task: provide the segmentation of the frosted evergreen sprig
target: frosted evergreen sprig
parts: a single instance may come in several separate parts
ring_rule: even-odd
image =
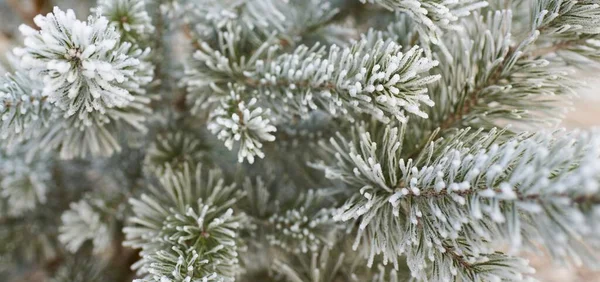
[[[115,27],[121,34],[121,40],[137,43],[137,42],[146,40],[155,30],[145,6],[146,6],[145,0],[100,0],[97,7],[93,9],[98,11],[102,15],[106,17],[110,21],[110,25]]]
[[[143,132],[147,130],[145,125],[146,117],[152,112],[148,106],[150,99],[145,96],[145,90],[139,85],[146,85],[153,79],[153,67],[147,60],[150,53],[149,49],[142,50],[127,42],[122,42],[111,55],[125,54],[139,61],[140,71],[127,82],[123,82],[120,86],[129,91],[133,98],[127,106],[122,108],[107,108],[103,114],[91,115],[84,119],[77,115],[69,116],[64,114],[62,109],[52,104],[48,95],[44,94],[44,82],[38,77],[31,77],[26,75],[27,71],[22,69],[19,61],[15,62],[15,73],[6,76],[0,89],[2,96],[2,111],[4,118],[1,122],[2,128],[7,128],[2,133],[2,138],[7,140],[8,145],[13,147],[26,140],[38,140],[29,144],[36,150],[43,150],[48,151],[59,148],[61,158],[70,159],[76,157],[83,157],[87,155],[104,156],[110,155],[122,149],[115,135],[122,133],[125,128]]]
[[[59,241],[65,245],[66,249],[72,253],[77,252],[86,240],[92,240],[95,254],[105,250],[112,240],[112,230],[106,221],[102,219],[103,210],[107,208],[106,204],[103,200],[84,199],[70,204],[70,209],[62,213],[61,218],[62,224],[59,228],[60,235],[58,237]]]
[[[54,104],[63,111],[65,116],[76,115],[88,125],[92,122],[92,113],[104,114],[108,109],[127,107],[135,98],[128,89],[136,89],[140,87],[135,78],[140,69],[140,63],[138,59],[123,53],[118,53],[120,47],[119,43],[120,35],[114,28],[110,27],[107,19],[100,16],[90,16],[87,22],[77,20],[72,9],[64,12],[55,6],[54,11],[46,16],[39,15],[34,20],[40,31],[24,25],[19,28],[25,37],[25,47],[15,49],[15,53],[20,57],[23,68],[29,71],[30,75],[42,77],[44,86],[42,95],[47,96],[50,103]],[[127,84],[127,89],[122,84]]]
[[[544,37],[550,37],[561,40],[576,39],[585,40],[592,36],[600,34],[600,29],[598,26],[600,23],[600,7],[597,2],[588,0],[580,1],[568,0],[564,1],[550,0],[543,0],[535,3],[532,10],[533,28],[540,30]]]
[[[427,40],[435,44],[439,44],[444,29],[458,29],[462,27],[457,22],[459,18],[470,15],[472,11],[488,6],[488,1],[473,0],[451,1],[445,1],[429,0],[425,1],[411,0],[359,0],[363,3],[372,3],[380,5],[388,9],[406,14],[417,24],[417,28]]]
[[[335,237],[340,228],[333,220],[333,213],[334,209],[322,207],[323,200],[319,198],[319,193],[313,190],[309,190],[308,192],[298,196],[297,204],[289,209],[281,209],[272,215],[267,219],[268,225],[274,228],[266,237],[270,245],[280,247],[292,253],[301,253],[314,252],[318,250],[323,246],[332,247],[335,241]]]
[[[271,142],[275,140],[275,136],[271,134],[277,130],[275,126],[271,124],[274,118],[270,116],[270,109],[264,110],[257,105],[257,99],[253,98],[247,103],[242,100],[240,94],[247,90],[242,86],[230,86],[230,96],[226,97],[222,100],[221,105],[212,111],[210,115],[210,120],[208,124],[208,129],[220,139],[228,149],[232,150],[234,144],[239,142],[238,157],[238,161],[242,163],[245,158],[252,164],[255,157],[263,158],[264,154],[261,149],[264,142]]]
[[[421,103],[432,107],[433,103],[427,94],[427,86],[440,78],[436,75],[428,75],[428,71],[439,63],[421,56],[422,49],[415,47],[404,53],[401,47],[394,42],[378,39],[376,34],[371,33],[348,48],[333,46],[328,49],[316,45],[311,48],[300,46],[292,53],[257,61],[256,73],[249,73],[250,84],[260,89],[261,95],[268,99],[273,109],[284,114],[306,117],[308,113],[316,109],[322,109],[334,115],[346,115],[352,112],[367,113],[387,123],[393,118],[405,123],[407,118],[406,112],[425,118],[428,116],[420,108]]]
[[[320,109],[335,115],[342,115],[354,112],[367,113],[387,122],[393,117],[401,121],[406,121],[406,112],[423,117],[428,117],[420,108],[420,104],[433,105],[427,94],[427,85],[436,81],[440,77],[426,73],[438,63],[422,57],[422,49],[415,47],[404,53],[399,45],[390,40],[386,41],[380,39],[376,33],[370,33],[351,46],[344,48],[332,46],[328,50],[318,45],[311,47],[301,46],[289,54],[277,55],[277,45],[268,47],[269,41],[259,46],[249,59],[243,55],[243,48],[237,45],[243,42],[240,28],[219,33],[218,42],[219,50],[214,50],[203,42],[202,49],[193,54],[198,64],[187,69],[185,82],[192,91],[200,89],[219,92],[227,83],[234,82],[259,91],[249,91],[250,97],[256,97],[261,105],[265,105],[278,115],[289,119],[295,116],[307,117],[310,112]]]
[[[200,163],[206,156],[207,150],[207,146],[200,141],[198,136],[181,131],[174,132],[168,132],[157,135],[155,142],[150,145],[144,162],[153,170],[155,170],[158,174],[162,174],[168,166],[175,169],[180,169],[187,163]]]
[[[175,246],[168,250],[161,250],[152,255],[148,256],[148,263],[152,266],[148,269],[150,276],[140,279],[135,279],[134,282],[152,282],[175,281],[195,281],[202,282],[207,281],[228,282],[232,282],[235,274],[235,266],[231,267],[228,273],[223,273],[223,267],[219,266],[215,267],[210,260],[202,259],[196,250],[192,248],[181,250],[180,247]],[[229,275],[232,277],[225,277],[222,275]],[[224,263],[232,263],[229,260]],[[213,272],[216,270],[222,273]]]
[[[37,154],[32,157],[28,157],[26,152],[4,152],[0,158],[0,196],[4,199],[0,199],[0,201],[6,201],[8,215],[21,215],[36,208],[36,205],[46,203],[47,198],[46,195],[49,191],[50,183],[52,178],[51,167],[52,160],[49,156],[42,154]]]
[[[47,96],[42,95],[42,86],[39,81],[28,78],[25,74],[19,73],[7,74],[4,78],[0,78],[0,113],[2,121],[0,125],[1,137],[11,144],[17,143],[36,136],[38,132],[48,126],[54,112],[48,103],[45,103]]]
[[[539,34],[538,30],[529,34],[517,45],[513,46],[512,25],[512,11],[489,12],[485,17],[476,15],[471,25],[446,41],[445,46],[449,49],[448,54],[439,52],[435,56],[441,65],[434,71],[443,77],[437,84],[431,85],[429,92],[438,94],[432,97],[436,103],[436,107],[429,109],[430,119],[422,123],[432,122],[429,126],[432,130],[439,127],[443,130],[464,126],[492,128],[504,124],[508,121],[516,123],[521,127],[537,124],[553,125],[562,119],[570,102],[565,98],[573,95],[575,86],[569,76],[570,72],[564,66],[549,59],[529,56],[530,49],[534,46]],[[415,125],[422,128],[427,126]]]
[[[175,171],[168,167],[160,180],[162,188],[151,188],[152,195],[143,194],[139,199],[130,199],[135,216],[130,219],[130,223],[123,230],[126,235],[125,245],[142,249],[142,259],[136,264],[140,271],[146,275],[143,281],[210,281],[232,281],[237,271],[237,251],[238,247],[237,230],[240,225],[241,217],[233,214],[232,207],[244,193],[235,190],[235,185],[225,185],[220,172],[216,170],[203,171],[199,163],[194,169],[185,164],[183,170]]]
[[[108,271],[109,267],[106,261],[101,260],[92,256],[88,250],[83,250],[66,258],[64,263],[60,264],[49,279],[49,282],[64,282],[68,281],[73,282],[97,282],[114,281],[114,271]]]
[[[220,89],[227,87],[230,83],[235,81],[244,80],[244,73],[253,70],[257,60],[268,52],[274,52],[278,49],[277,46],[268,46],[273,41],[269,40],[260,43],[251,55],[247,54],[250,48],[256,44],[251,39],[251,34],[239,26],[234,26],[230,24],[216,33],[216,44],[210,45],[206,42],[199,42],[199,49],[194,52],[192,62],[185,65],[185,75],[183,81],[191,95],[195,98],[192,110],[193,114],[208,108],[220,100],[209,94],[214,92],[223,93]]]
[[[283,275],[287,281],[294,282],[334,282],[342,276],[347,276],[352,280],[343,280],[346,281],[355,281],[356,277],[352,277],[352,273],[342,273],[349,270],[343,269],[344,265],[345,253],[330,249],[330,247],[323,247],[312,251],[308,254],[298,254],[284,261],[280,260],[275,260],[273,267],[274,271]]]
[[[440,149],[430,150],[420,162],[414,163],[412,159],[405,160],[401,156],[403,134],[395,128],[388,128],[382,135],[372,136],[363,129],[359,129],[352,143],[345,139],[333,140],[331,148],[338,163],[324,168],[328,177],[342,180],[360,191],[341,208],[336,218],[343,221],[355,219],[360,223],[356,244],[368,249],[370,264],[376,255],[383,254],[384,260],[397,264],[396,256],[406,253],[412,273],[417,277],[428,277],[423,271],[431,260],[436,268],[443,268],[448,277],[473,274],[474,268],[465,266],[481,264],[496,257],[490,243],[504,237],[516,250],[522,245],[533,248],[535,243],[543,242],[556,257],[570,257],[575,262],[595,263],[581,241],[585,236],[587,245],[597,244],[586,219],[591,220],[585,207],[578,204],[588,202],[593,206],[597,205],[598,179],[596,170],[600,169],[600,152],[597,144],[600,140],[597,133],[542,133],[520,136],[502,143],[494,144],[499,132],[467,134],[465,130],[445,143],[439,144]],[[528,268],[521,266],[512,275],[519,277],[518,272],[528,273]],[[502,256],[504,260],[518,262],[513,258]],[[455,263],[446,265],[445,261]]]
[[[600,30],[598,26],[600,23],[600,4],[594,1],[575,1],[571,0],[565,1],[545,0],[536,2],[531,10],[532,28],[536,31],[540,33],[540,39],[536,50],[531,51],[533,56],[543,56],[548,54],[557,53],[564,61],[571,62],[574,67],[588,64],[584,59],[585,58],[597,61],[600,57],[600,45],[597,40],[600,39]]]

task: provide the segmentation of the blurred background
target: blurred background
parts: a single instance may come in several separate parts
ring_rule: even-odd
[[[75,10],[77,17],[83,20],[89,13],[89,9],[95,4],[95,0],[0,0],[0,75],[4,75],[7,54],[12,48],[21,44],[22,39],[18,31],[18,26],[23,23],[32,24],[33,17],[40,13],[44,14],[51,10],[53,6],[60,6],[63,10],[69,8]],[[569,128],[579,128],[584,129],[600,125],[600,73],[590,71],[576,74],[577,78],[582,82],[578,97],[574,99],[572,109],[567,115],[561,126]],[[572,281],[587,282],[600,281],[600,271],[593,271],[582,269],[570,269],[549,261],[546,255],[529,255],[532,266],[537,269],[536,278],[542,281],[559,282]]]

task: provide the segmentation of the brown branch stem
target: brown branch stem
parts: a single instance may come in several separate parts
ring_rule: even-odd
[[[546,47],[537,49],[531,52],[530,56],[535,58],[536,57],[540,57],[549,54],[554,53],[561,50],[566,49],[573,46],[584,43],[587,39],[582,39],[578,40],[575,40],[563,41],[553,45]]]

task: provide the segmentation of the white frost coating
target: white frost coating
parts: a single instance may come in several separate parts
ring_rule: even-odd
[[[109,23],[106,18],[98,16],[90,16],[87,22],[77,20],[72,10],[62,11],[56,6],[52,12],[45,16],[39,15],[34,18],[34,22],[40,29],[39,31],[25,25],[21,25],[20,29],[25,38],[24,47],[15,49],[15,54],[20,57],[23,68],[29,71],[31,77],[42,77],[43,85],[43,95],[48,97],[48,101],[56,105],[64,111],[65,116],[76,115],[85,122],[91,123],[90,116],[91,112],[105,113],[109,108],[122,108],[128,105],[135,99],[128,89],[140,88],[133,78],[139,70],[140,61],[124,53],[118,53],[120,34]],[[123,84],[129,85],[126,89]]]
[[[334,45],[327,50],[317,45],[311,48],[300,46],[292,53],[269,59],[270,64],[258,60],[255,73],[247,73],[249,77],[258,81],[261,92],[276,105],[283,104],[287,106],[275,110],[303,116],[316,109],[326,110],[333,115],[343,115],[350,119],[352,111],[367,113],[384,122],[389,122],[394,118],[403,123],[407,121],[407,112],[427,119],[427,114],[420,109],[420,103],[433,107],[433,102],[427,94],[427,85],[439,79],[439,75],[428,75],[427,72],[439,63],[422,56],[423,50],[416,46],[403,53],[401,46],[390,40],[386,41],[377,38],[376,34],[370,33],[358,42],[346,48],[341,48]]]
[[[140,249],[142,258],[135,266],[146,276],[138,281],[150,282],[173,281],[208,281],[233,282],[238,266],[238,233],[242,220],[241,215],[235,215],[231,208],[244,193],[235,189],[235,185],[225,185],[220,170],[203,171],[199,163],[193,172],[187,163],[181,171],[174,171],[168,165],[160,180],[162,188],[152,190],[152,195],[143,194],[139,199],[133,198],[129,200],[135,216],[131,218],[130,224],[123,229],[126,236],[125,245]]]
[[[58,237],[59,241],[64,244],[68,251],[74,253],[88,240],[92,239],[94,247],[94,252],[98,253],[105,250],[112,240],[112,236],[111,231],[107,223],[102,221],[101,214],[99,209],[105,204],[101,201],[97,201],[91,205],[86,199],[81,201],[71,203],[70,208],[61,215],[62,224],[59,228],[60,233]]]
[[[230,95],[223,100],[220,106],[211,113],[211,119],[207,128],[221,140],[223,140],[226,147],[231,150],[234,144],[239,142],[238,161],[241,162],[246,158],[250,164],[254,162],[254,157],[264,158],[264,154],[261,149],[263,145],[262,142],[271,142],[275,140],[275,136],[272,133],[276,132],[276,127],[271,124],[270,109],[264,110],[260,107],[256,107],[257,99],[253,97],[247,104],[241,100],[237,92],[244,91],[243,87],[242,88],[230,89]]]
[[[145,39],[154,32],[155,28],[152,24],[151,19],[145,8],[146,2],[145,0],[99,0],[97,8],[94,9],[111,21],[110,24],[119,30],[125,39],[129,41],[135,42],[141,39]]]
[[[504,238],[516,250],[526,247],[540,247],[529,241],[535,238],[557,257],[569,256],[575,260],[585,259],[587,255],[577,245],[581,239],[591,240],[593,218],[574,203],[594,199],[599,191],[600,159],[600,132],[546,132],[518,136],[506,142],[493,144],[499,133],[495,130],[485,134],[479,132],[469,135],[465,129],[441,144],[430,148],[436,157],[419,163],[400,158],[401,148],[398,144],[404,134],[396,128],[389,128],[375,139],[361,127],[351,143],[342,138],[330,140],[338,163],[330,166],[321,166],[329,177],[339,179],[361,189],[338,212],[334,218],[340,221],[356,220],[361,224],[354,248],[363,247],[369,254],[370,265],[378,254],[397,267],[398,255],[406,254],[412,274],[422,278],[431,277],[423,270],[430,261],[435,261],[432,266],[440,269],[439,278],[465,275],[469,270],[441,269],[453,264],[439,263],[459,255],[469,264],[485,265],[491,260],[508,260],[515,270],[491,275],[486,279],[514,279],[519,272],[526,273],[531,271],[521,260],[509,257],[497,257],[490,242]],[[569,222],[568,226],[561,225],[560,222]],[[469,244],[461,243],[461,237]],[[471,144],[463,140],[474,140]]]
[[[8,209],[7,212],[11,215],[21,215],[33,210],[40,204],[46,203],[46,195],[48,191],[52,177],[49,164],[51,160],[46,156],[37,156],[31,160],[27,160],[23,153],[18,153],[5,154],[3,151],[0,157],[0,201],[6,200]]]

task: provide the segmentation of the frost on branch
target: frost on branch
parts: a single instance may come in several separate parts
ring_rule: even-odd
[[[388,9],[408,15],[417,25],[416,29],[421,37],[435,44],[439,44],[442,38],[443,30],[448,29],[458,29],[463,28],[457,22],[459,18],[470,15],[472,11],[488,6],[488,1],[472,0],[448,1],[426,0],[422,1],[414,0],[359,0],[363,3],[372,3],[380,5]]]
[[[155,28],[152,24],[151,19],[145,8],[146,2],[145,0],[99,0],[97,8],[92,10],[96,10],[110,21],[110,25],[115,27],[122,35],[121,39],[130,42],[136,42],[145,40],[154,32]]]
[[[44,85],[42,95],[47,96],[48,101],[61,109],[66,117],[75,115],[87,125],[93,122],[93,113],[98,112],[102,114],[113,108],[124,108],[136,99],[130,92],[142,87],[135,77],[140,70],[140,61],[127,53],[123,53],[119,43],[120,35],[109,23],[106,18],[97,16],[90,16],[87,22],[77,20],[72,9],[65,12],[56,7],[53,12],[45,16],[38,15],[34,20],[40,31],[24,25],[19,28],[25,37],[24,48],[15,49],[16,55],[20,57],[22,66],[33,77],[41,77]]]
[[[92,200],[83,200],[71,203],[70,208],[61,215],[62,224],[59,228],[60,235],[57,237],[66,247],[68,251],[74,253],[78,251],[84,242],[90,239],[93,241],[94,248],[94,252],[98,253],[103,251],[110,243],[112,238],[110,226],[101,218],[103,214],[102,209],[107,207],[102,200]]]
[[[164,175],[160,178],[161,186],[152,188],[152,195],[143,194],[139,199],[130,199],[134,214],[124,231],[126,235],[126,246],[142,249],[141,253],[142,259],[135,265],[145,277],[139,281],[233,281],[238,269],[238,251],[237,233],[241,220],[240,215],[235,215],[232,207],[243,194],[235,189],[235,185],[225,185],[220,172],[216,170],[204,171],[199,163],[195,169],[186,164],[181,171],[174,171],[168,166]]]
[[[558,259],[568,258],[574,263],[597,264],[591,249],[583,246],[597,246],[599,240],[591,226],[596,216],[600,165],[599,132],[561,133],[539,133],[531,135],[521,135],[505,142],[495,141],[502,132],[477,133],[469,134],[467,129],[447,140],[442,140],[429,147],[418,161],[401,158],[403,133],[396,128],[387,128],[384,132],[373,135],[361,127],[351,142],[344,138],[332,139],[330,148],[338,162],[324,168],[329,178],[340,179],[359,191],[340,210],[336,218],[343,221],[354,219],[360,223],[356,244],[370,251],[369,262],[378,254],[382,254],[385,260],[397,265],[399,255],[406,255],[413,275],[422,278],[437,275],[441,278],[454,276],[469,277],[475,273],[475,265],[486,264],[495,265],[489,261],[499,260],[520,264],[517,259],[494,253],[493,242],[502,238],[517,251],[521,246],[536,248],[540,242]],[[507,272],[488,272],[493,276],[500,273],[509,276],[499,278],[520,277],[518,272],[528,272],[528,268],[522,266]],[[437,270],[429,274],[423,266],[432,266]]]
[[[147,130],[145,125],[146,117],[151,111],[148,106],[149,101],[144,88],[153,78],[153,66],[147,61],[150,53],[149,49],[142,50],[128,42],[119,42],[119,35],[103,17],[91,17],[87,23],[75,19],[72,11],[63,12],[56,8],[53,14],[35,17],[40,31],[25,26],[21,28],[25,36],[25,47],[14,50],[20,56],[15,64],[15,73],[7,76],[0,87],[0,110],[3,114],[1,138],[8,140],[8,145],[13,146],[20,142],[33,139],[34,149],[60,149],[60,156],[67,159],[89,155],[106,156],[122,149],[116,135],[124,132],[124,128],[142,132]]]
[[[208,148],[206,144],[201,141],[199,136],[183,131],[178,131],[174,132],[168,132],[157,135],[156,140],[150,146],[146,155],[145,164],[152,170],[159,174],[163,174],[168,166],[174,169],[180,169],[187,163],[198,163],[205,159]]]
[[[252,164],[255,156],[262,158],[265,156],[261,149],[265,141],[270,142],[275,141],[275,136],[271,134],[276,131],[276,127],[271,124],[270,109],[264,110],[260,107],[256,105],[257,99],[253,98],[246,104],[241,98],[240,92],[244,92],[246,88],[238,86],[230,86],[230,96],[223,99],[220,106],[211,112],[208,125],[208,129],[221,140],[223,140],[226,147],[231,150],[234,144],[239,142],[238,161],[242,163],[245,158]]]
[[[42,86],[40,82],[35,80],[29,79],[24,73],[17,73],[13,74],[6,74],[5,78],[0,78],[0,111],[2,122],[0,125],[1,133],[1,138],[5,140],[10,144],[17,143],[35,136],[40,130],[44,130],[48,125],[53,113],[49,104],[45,102],[47,97],[42,94]]]
[[[512,10],[488,12],[484,15],[475,15],[473,20],[463,30],[449,33],[449,37],[445,42],[448,52],[437,52],[434,56],[441,64],[433,71],[442,77],[438,83],[430,85],[429,90],[436,105],[428,110],[429,119],[414,125],[410,132],[422,131],[425,127],[432,131],[439,127],[443,131],[451,128],[470,127],[487,129],[512,123],[518,129],[555,125],[560,121],[571,104],[569,98],[574,95],[576,86],[569,76],[570,72],[563,64],[555,60],[555,56],[545,57],[531,55],[536,52],[534,48],[540,34],[538,30],[528,31],[524,38],[517,38],[511,34],[519,32],[514,30]]]
[[[186,83],[191,90],[204,89],[204,93],[217,90],[233,82],[239,85],[245,85],[248,90],[246,96],[257,98],[260,105],[269,109],[283,120],[290,120],[297,116],[308,118],[310,113],[316,110],[326,111],[335,116],[343,115],[352,121],[357,113],[366,113],[386,122],[395,119],[406,122],[407,112],[424,118],[428,117],[420,107],[422,103],[429,106],[433,104],[427,93],[427,85],[434,83],[440,76],[427,74],[438,62],[422,57],[423,50],[416,46],[403,53],[402,47],[390,40],[382,40],[379,33],[370,32],[359,41],[346,48],[332,46],[328,49],[317,44],[311,48],[304,46],[297,47],[292,53],[278,54],[276,45],[269,47],[268,41],[258,47],[251,56],[246,57],[240,44],[244,42],[244,34],[237,30],[228,29],[219,34],[217,50],[205,44],[194,55],[195,61],[186,71]]]
[[[336,224],[333,219],[333,208],[322,207],[327,205],[318,192],[311,190],[298,196],[297,203],[288,209],[282,209],[272,214],[268,219],[268,224],[273,230],[266,236],[270,245],[280,247],[291,253],[300,253],[315,252],[323,247],[333,247],[336,236],[341,226]]]
[[[569,0],[563,1],[551,0],[536,1],[532,10],[532,24],[534,28],[540,32],[539,49],[533,53],[554,53],[566,61],[572,63],[575,67],[588,65],[585,59],[598,61],[600,54],[600,27],[600,4],[596,1],[581,1]]]
[[[270,40],[255,47],[256,42],[252,38],[252,34],[239,26],[225,25],[222,30],[216,33],[216,44],[210,45],[206,42],[199,42],[199,50],[196,50],[193,55],[193,60],[185,65],[185,76],[183,80],[188,90],[194,98],[192,112],[196,113],[209,107],[219,100],[212,94],[215,92],[223,94],[227,94],[227,92],[219,90],[227,87],[232,81],[244,80],[244,73],[252,71],[257,60],[267,52],[273,52],[278,48],[275,46],[269,46]],[[251,56],[247,54],[249,50],[252,46],[257,48]]]
[[[402,122],[406,122],[407,117],[406,112],[425,118],[428,116],[419,108],[421,103],[432,106],[433,104],[428,95],[426,86],[436,81],[440,77],[426,73],[438,63],[421,56],[423,50],[415,46],[406,52],[402,52],[402,47],[390,40],[386,41],[378,38],[378,34],[370,33],[348,48],[333,46],[328,49],[317,45],[311,48],[304,46],[299,47],[292,53],[257,61],[256,72],[249,75],[263,96],[268,99],[273,110],[303,117],[313,110],[320,109],[327,111],[334,115],[346,115],[356,112],[369,114],[387,123],[393,117]]]
[[[46,155],[38,154],[28,157],[26,152],[18,151],[16,152],[3,152],[0,156],[0,203],[6,201],[7,213],[10,215],[21,215],[32,210],[39,204],[46,203],[46,198],[52,177],[51,172],[51,165],[52,161],[50,157]]]

